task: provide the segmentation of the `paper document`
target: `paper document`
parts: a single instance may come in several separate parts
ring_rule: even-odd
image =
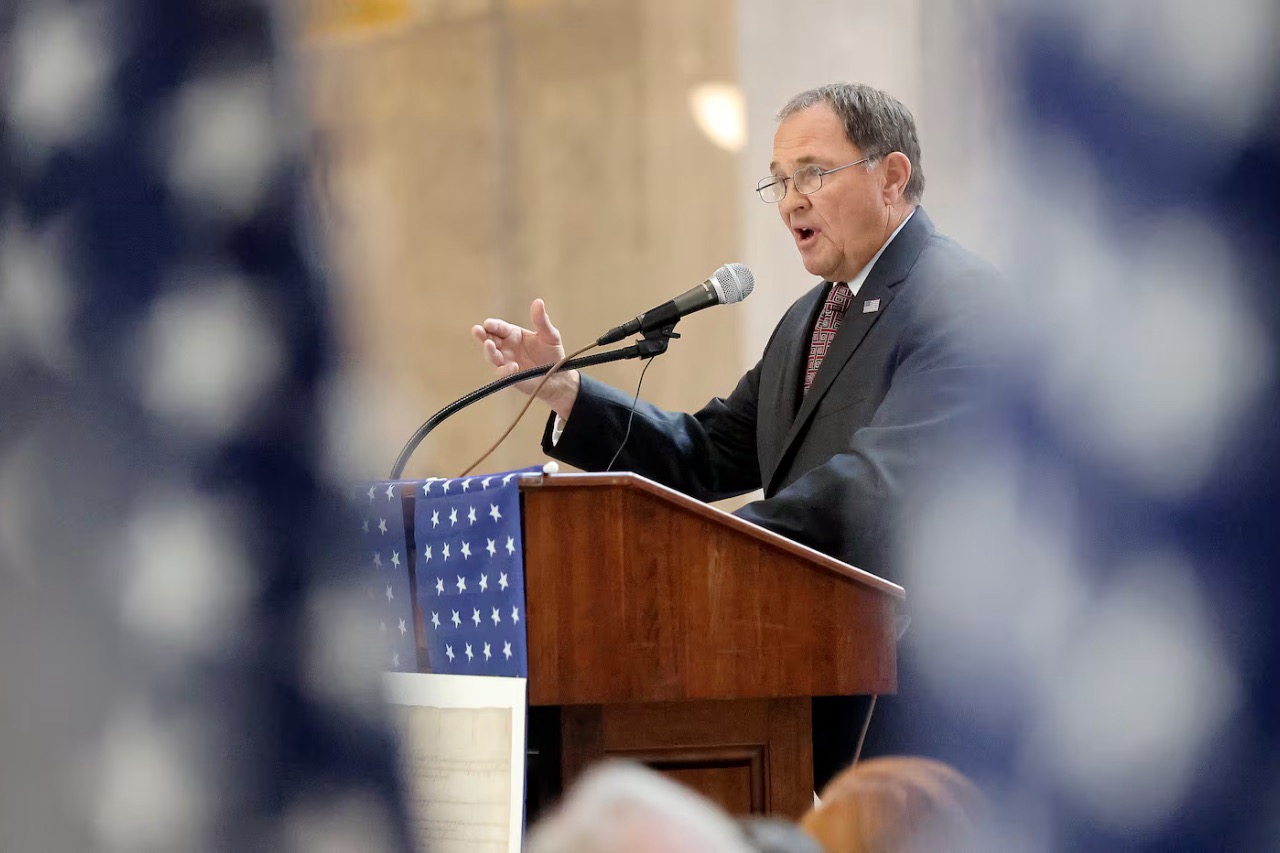
[[[526,679],[411,673],[385,673],[386,692],[399,738],[401,767],[407,795],[411,834],[417,849],[434,853],[520,853],[523,837],[526,719]]]

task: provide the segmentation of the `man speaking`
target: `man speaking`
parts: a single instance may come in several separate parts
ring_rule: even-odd
[[[775,204],[808,273],[823,280],[791,305],[772,333],[760,360],[725,398],[715,398],[697,413],[671,413],[641,401],[615,467],[641,474],[706,502],[763,489],[763,498],[740,508],[737,515],[846,562],[893,579],[895,571],[895,540],[927,480],[971,412],[981,379],[971,347],[978,318],[997,273],[984,262],[938,232],[920,205],[924,184],[917,130],[910,112],[892,96],[863,84],[831,84],[801,92],[780,110],[769,173],[756,187],[762,202]],[[549,455],[589,471],[605,468],[623,440],[633,397],[573,371],[549,379],[539,394],[553,409],[542,444]],[[561,339],[540,299],[531,306],[532,330],[492,318],[472,330],[501,376],[563,357]],[[839,739],[852,741],[858,725],[839,712]],[[815,775],[820,783],[833,770],[815,750]],[[815,701],[815,740],[829,726]]]

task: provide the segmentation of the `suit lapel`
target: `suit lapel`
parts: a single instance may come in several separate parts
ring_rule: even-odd
[[[886,311],[896,295],[896,288],[906,279],[934,229],[933,224],[921,208],[917,208],[911,219],[879,258],[852,303],[808,393],[804,397],[784,441],[776,464],[765,480],[765,492],[769,495],[779,474],[786,469],[787,459],[802,435],[818,404],[849,361],[871,328]],[[812,329],[811,323],[807,334],[800,336],[804,342],[800,360],[807,359],[807,348]],[[790,372],[792,383],[797,383],[804,370],[796,370],[794,360]],[[864,313],[864,305],[874,300],[879,300],[876,310]],[[799,393],[793,386],[792,393]]]
[[[761,464],[762,482],[768,483],[785,447],[784,440],[801,402],[802,382],[813,328],[824,301],[828,282],[823,282],[801,298],[801,310],[792,312],[792,318],[776,335],[777,356],[768,358],[764,364],[761,387],[771,389],[770,398],[764,405],[771,407],[772,417],[759,421],[766,431],[761,448]]]
[[[813,329],[821,312],[831,283],[824,281],[813,293],[807,310],[801,313],[804,324],[799,333],[792,336],[785,356],[787,360],[782,365],[782,393],[781,402],[784,407],[778,410],[789,416],[785,421],[789,426],[803,400],[803,380],[808,359]]]

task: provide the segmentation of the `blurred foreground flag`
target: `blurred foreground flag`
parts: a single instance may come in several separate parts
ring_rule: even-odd
[[[417,671],[410,571],[411,560],[404,521],[403,490],[416,484],[411,481],[382,481],[359,487],[358,502],[361,507],[359,561],[361,571],[367,574],[367,594],[377,619],[378,640],[376,644],[381,654],[378,664],[384,671]]]
[[[0,850],[410,850],[378,673],[358,648],[363,592],[343,550],[341,489],[329,479],[334,448],[320,427],[336,413],[327,391],[342,362],[315,235],[304,230],[307,125],[299,76],[277,5],[248,0],[7,0],[0,7],[0,414]]]

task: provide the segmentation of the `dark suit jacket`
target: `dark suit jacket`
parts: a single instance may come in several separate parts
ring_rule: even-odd
[[[728,398],[716,398],[696,414],[672,413],[643,402],[637,406],[629,438],[613,468],[631,470],[702,500],[715,500],[762,488],[765,497],[738,510],[741,517],[879,575],[895,575],[892,543],[921,481],[937,464],[973,408],[981,370],[972,345],[976,318],[997,277],[991,267],[937,231],[920,207],[875,264],[852,304],[808,394],[801,391],[812,328],[829,284],[823,281],[795,302],[777,325],[758,364],[745,374]],[[547,454],[589,471],[607,467],[625,432],[633,396],[583,376],[581,391],[558,445],[550,445],[550,420],[542,443]]]

